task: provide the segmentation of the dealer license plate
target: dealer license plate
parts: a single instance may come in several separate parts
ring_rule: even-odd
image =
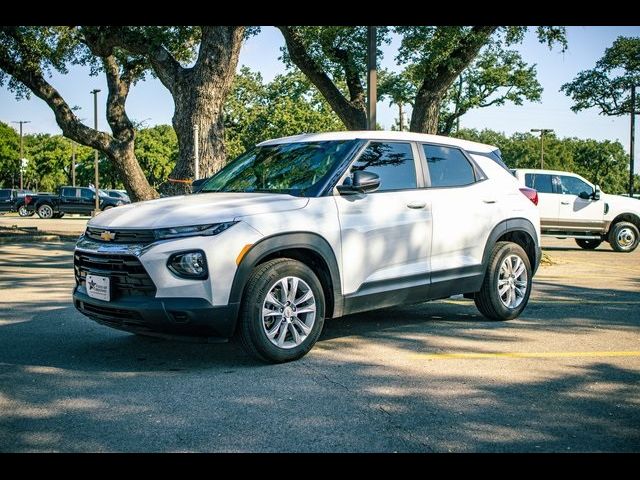
[[[110,301],[110,281],[109,277],[86,274],[86,290],[88,295],[93,298],[105,301]]]

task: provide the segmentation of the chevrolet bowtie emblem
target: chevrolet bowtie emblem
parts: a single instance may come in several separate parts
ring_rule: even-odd
[[[105,241],[110,241],[115,239],[116,235],[116,233],[113,233],[109,231],[104,231],[100,234],[100,238]]]

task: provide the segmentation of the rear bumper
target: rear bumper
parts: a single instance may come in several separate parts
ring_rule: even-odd
[[[73,293],[74,305],[78,311],[95,321],[106,326],[136,333],[154,333],[172,335],[184,335],[211,336],[227,338],[233,335],[235,327],[239,304],[231,304],[224,306],[213,306],[204,298],[154,298],[135,296],[126,297],[107,302],[88,297],[83,287],[76,286]]]

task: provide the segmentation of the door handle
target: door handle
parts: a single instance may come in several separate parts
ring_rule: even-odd
[[[426,203],[422,202],[412,202],[408,204],[407,203],[407,207],[413,209],[421,209],[426,207]]]
[[[482,201],[486,204],[495,204],[496,202],[496,200],[492,199],[485,199]]]
[[[561,201],[561,204],[564,205],[569,205],[570,203],[571,202]]]

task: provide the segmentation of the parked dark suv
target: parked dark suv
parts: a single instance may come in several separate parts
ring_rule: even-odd
[[[40,218],[61,218],[65,213],[90,215],[95,207],[95,192],[93,188],[85,187],[78,187],[64,186],[59,188],[59,194],[41,194],[26,197],[27,208],[31,212],[36,212]],[[99,209],[103,211],[118,206],[130,203],[131,202],[110,197],[101,190],[99,198]]]

